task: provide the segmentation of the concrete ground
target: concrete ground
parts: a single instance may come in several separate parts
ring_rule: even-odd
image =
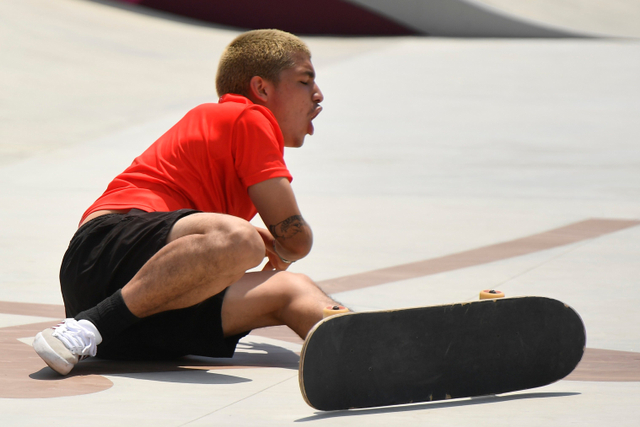
[[[640,42],[633,40],[505,40],[414,38],[307,38],[325,98],[324,111],[316,121],[316,133],[303,148],[285,153],[303,214],[315,231],[313,254],[291,268],[309,275],[342,302],[360,311],[475,300],[481,289],[498,288],[509,296],[542,295],[562,300],[581,313],[589,336],[584,360],[569,378],[542,388],[497,396],[362,410],[321,413],[305,405],[296,382],[300,341],[281,329],[256,331],[243,340],[233,360],[192,358],[170,363],[118,363],[95,360],[83,362],[70,378],[55,377],[28,345],[35,333],[64,317],[57,276],[60,259],[83,211],[104,189],[108,181],[193,106],[216,100],[213,82],[218,55],[237,32],[85,0],[0,2],[0,391],[0,426],[85,425],[89,426],[398,425],[638,425],[640,390],[640,164]]]

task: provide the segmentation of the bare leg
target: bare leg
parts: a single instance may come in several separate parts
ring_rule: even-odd
[[[247,270],[259,265],[265,255],[264,242],[252,225],[245,221],[228,215],[212,214],[194,214],[177,221],[168,238],[168,244],[146,263],[143,267],[122,290],[122,296],[129,310],[137,317],[144,317],[160,312],[192,306],[228,288],[222,307],[222,324],[224,333],[228,336],[265,326],[287,325],[303,338],[316,323],[322,319],[322,311],[325,306],[337,304],[306,276],[283,271],[269,271],[244,274]]]
[[[247,270],[260,264],[266,254],[263,241],[253,226],[244,220],[228,215],[203,213],[190,215],[179,220],[173,228],[168,238],[168,244],[152,257],[122,290],[122,296],[129,310],[137,317],[145,317],[160,312],[192,306],[220,292],[241,278]]]
[[[225,335],[229,336],[266,326],[287,325],[304,339],[310,330],[323,316],[323,310],[326,306],[338,304],[329,297],[314,283],[305,275],[282,271],[276,272],[264,272],[248,273],[241,279],[230,286],[226,293],[222,308],[222,325]]]

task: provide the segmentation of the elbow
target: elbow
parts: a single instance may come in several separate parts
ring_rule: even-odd
[[[307,256],[310,252],[312,248],[313,244],[313,236],[310,229],[308,232],[298,233],[294,238],[286,239],[280,242],[281,246],[285,249],[289,259],[293,261],[301,259]]]

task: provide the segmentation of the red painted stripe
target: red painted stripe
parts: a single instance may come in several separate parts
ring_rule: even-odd
[[[326,293],[330,294],[358,289],[457,270],[512,258],[579,242],[640,225],[640,221],[636,220],[608,219],[590,219],[519,239],[486,246],[445,256],[341,277],[317,282]]]
[[[235,27],[252,29],[265,28],[275,28],[298,34],[361,35],[405,35],[416,34],[416,32],[387,18],[352,4],[339,0],[232,0],[143,0],[137,1],[140,5],[204,21]],[[130,2],[131,0],[120,0]]]

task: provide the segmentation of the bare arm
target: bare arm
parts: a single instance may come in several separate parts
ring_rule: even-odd
[[[299,209],[292,188],[286,178],[273,178],[252,186],[248,188],[249,195],[252,200],[269,231],[258,229],[265,242],[265,246],[272,266],[277,269],[285,269],[289,265],[281,260],[295,261],[304,257],[310,252],[313,241],[311,228],[304,220]],[[274,251],[274,240],[275,242],[275,254]]]

